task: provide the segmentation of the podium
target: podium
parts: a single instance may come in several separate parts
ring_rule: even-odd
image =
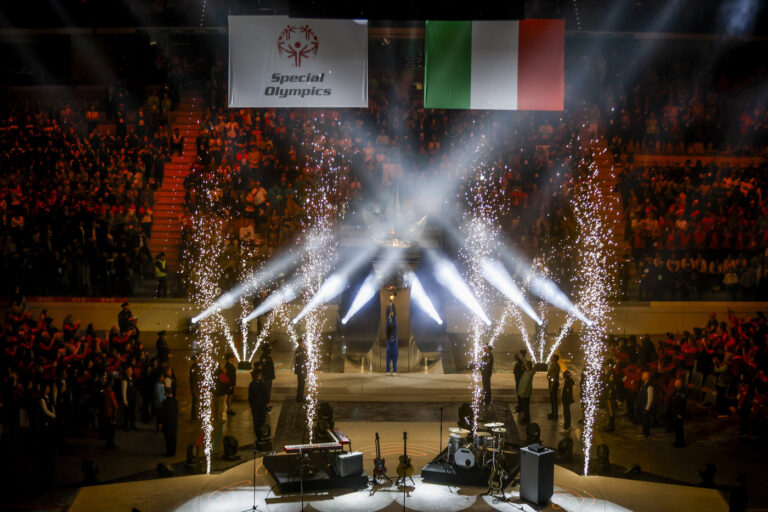
[[[538,505],[544,505],[550,501],[554,489],[554,451],[539,444],[533,444],[520,449],[520,495],[522,499]]]

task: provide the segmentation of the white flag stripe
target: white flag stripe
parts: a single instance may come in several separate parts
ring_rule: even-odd
[[[518,61],[519,21],[477,21],[472,23],[471,76],[471,88],[470,109],[517,109]]]

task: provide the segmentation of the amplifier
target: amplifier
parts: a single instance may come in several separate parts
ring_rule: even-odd
[[[361,474],[363,471],[363,456],[362,452],[344,452],[338,454],[334,461],[334,470],[339,477],[344,477]]]

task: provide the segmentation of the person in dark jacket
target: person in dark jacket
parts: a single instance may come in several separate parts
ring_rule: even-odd
[[[265,343],[262,349],[262,353],[259,361],[262,367],[262,375],[266,389],[267,411],[269,411],[273,408],[268,404],[271,402],[271,395],[272,383],[275,378],[275,373],[274,362],[271,356],[271,348],[269,344]]]
[[[675,441],[673,446],[677,448],[681,448],[685,446],[684,433],[684,420],[686,415],[687,405],[687,399],[683,388],[681,379],[676,379],[674,383],[675,391],[670,400],[669,406],[672,425],[675,435]]]
[[[548,388],[550,398],[551,412],[548,416],[548,419],[554,420],[558,420],[558,400],[560,367],[559,362],[559,354],[554,354],[548,368],[547,374]]]
[[[161,330],[163,331],[158,332],[158,338],[156,342],[157,355],[157,359],[160,365],[169,363],[170,351],[166,336],[167,334],[165,330]]]
[[[166,449],[164,456],[175,456],[176,451],[178,424],[178,405],[177,401],[173,395],[171,388],[165,388],[165,398],[160,409],[159,416],[159,425],[164,437]]]
[[[483,405],[490,405],[492,397],[491,384],[491,380],[494,362],[491,345],[486,344],[483,349],[483,355],[480,361],[480,369],[482,381]]]
[[[125,302],[121,304],[122,309],[118,314],[118,324],[120,332],[124,333],[128,332],[131,328],[130,319],[133,315],[129,308],[129,302]]]
[[[200,367],[198,361],[198,354],[194,354],[192,357],[192,363],[189,372],[189,378],[191,402],[191,421],[197,421],[199,414],[199,388],[201,376]]]
[[[120,396],[124,413],[124,419],[123,426],[125,430],[137,430],[136,423],[136,412],[138,389],[134,377],[134,371],[133,366],[129,365],[125,369],[121,381]]]
[[[564,431],[569,431],[571,424],[571,412],[570,405],[574,402],[573,393],[574,382],[570,370],[565,370],[563,373],[562,400],[563,412],[563,425]]]
[[[254,369],[251,375],[251,382],[248,389],[248,401],[252,414],[254,433],[258,441],[262,439],[262,429],[266,419],[267,393],[265,382],[261,369]]]
[[[236,414],[232,407],[232,401],[236,385],[237,371],[235,364],[236,359],[234,353],[228,352],[226,355],[226,362],[225,369],[227,377],[229,380],[227,384],[226,401],[226,410],[228,415],[234,415]]]
[[[654,389],[650,381],[650,372],[646,371],[641,375],[642,385],[638,394],[637,407],[642,423],[642,432],[640,436],[646,439],[650,436],[650,432],[652,416],[652,412],[654,393]]]
[[[302,404],[305,400],[304,396],[306,377],[306,350],[304,340],[300,340],[295,351],[294,372],[297,376],[297,402]]]

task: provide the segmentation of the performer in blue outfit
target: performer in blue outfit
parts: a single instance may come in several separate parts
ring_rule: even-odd
[[[393,302],[393,297],[390,297],[390,303],[387,309],[386,334],[386,375],[397,375],[398,349],[398,344],[397,325],[395,309]],[[392,363],[392,373],[390,373],[390,363]]]

